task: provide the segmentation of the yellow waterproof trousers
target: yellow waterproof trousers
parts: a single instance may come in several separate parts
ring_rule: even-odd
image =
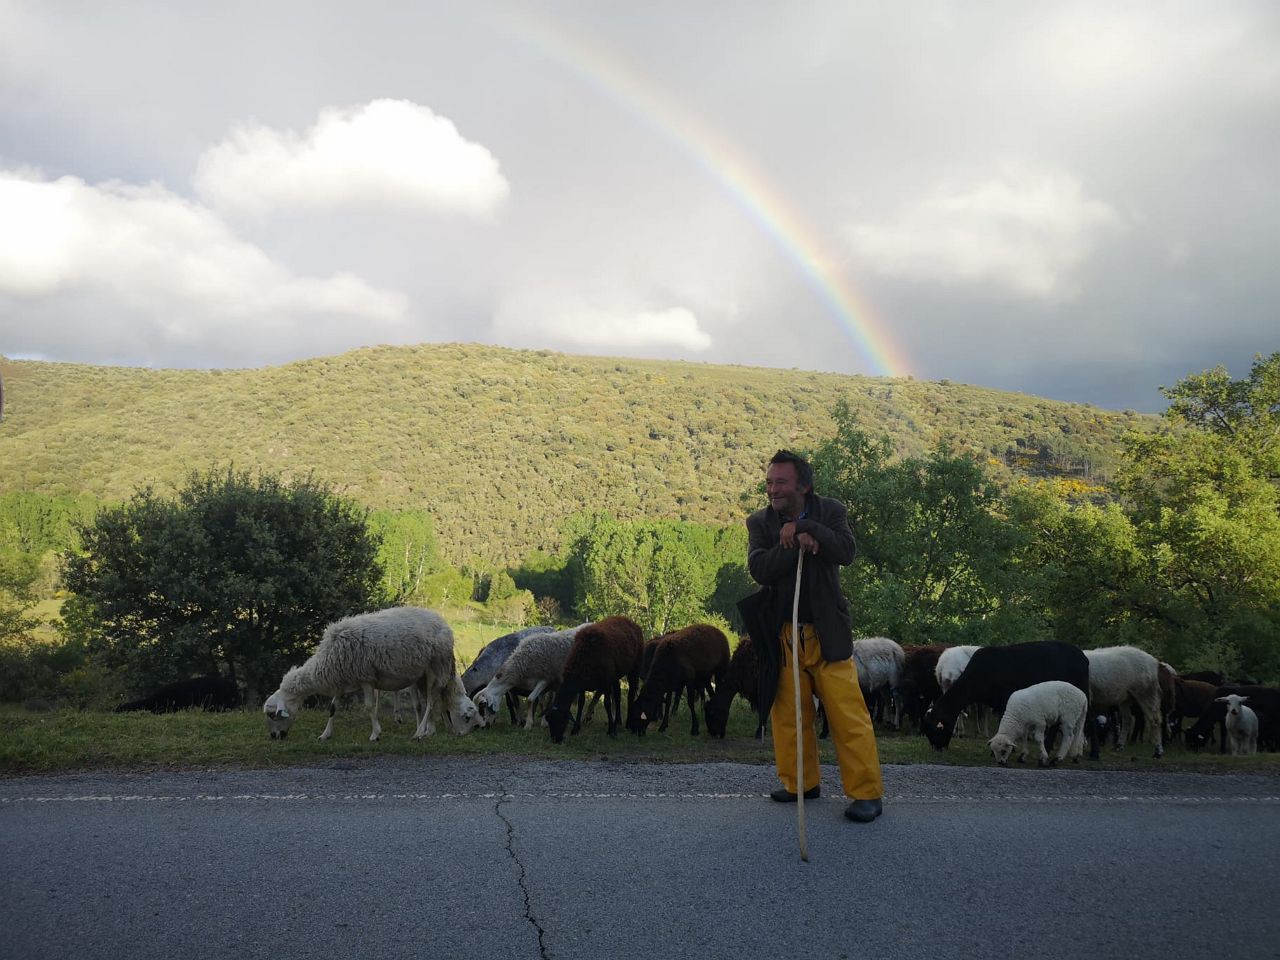
[[[823,661],[816,631],[812,624],[800,624],[800,693],[802,709],[805,791],[819,785],[820,775],[813,697],[815,691],[826,711],[845,793],[850,799],[877,799],[883,796],[883,786],[873,726],[859,685],[856,667],[852,658],[836,662]],[[778,776],[786,790],[796,793],[796,742],[794,694],[790,644],[792,625],[786,622],[781,631],[782,663],[776,695],[770,715]]]

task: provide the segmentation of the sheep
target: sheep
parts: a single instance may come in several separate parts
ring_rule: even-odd
[[[525,637],[538,633],[552,632],[555,628],[548,626],[535,626],[499,636],[484,646],[461,676],[467,697],[474,697],[476,693],[490,682],[496,672]],[[506,701],[512,725],[516,724],[517,696],[530,692],[526,689],[520,691],[512,690],[507,692]]]
[[[328,625],[314,653],[304,664],[290,669],[263,707],[272,739],[285,739],[305,698],[320,693],[332,697],[328,720],[319,740],[332,737],[337,696],[352,689],[362,689],[371,708],[372,730],[369,740],[376,741],[380,735],[376,690],[396,690],[412,684],[417,693],[414,707],[419,719],[413,740],[435,734],[434,716],[442,714],[460,736],[477,725],[477,711],[465,695],[454,658],[454,639],[450,627],[437,612],[417,607],[396,607],[348,617]]]
[[[156,713],[172,712],[194,707],[207,711],[219,711],[237,708],[243,701],[240,692],[234,681],[218,676],[203,676],[180,681],[163,686],[148,696],[119,705],[114,710],[118,713],[147,710]]]
[[[940,696],[942,691],[936,676],[936,666],[941,655],[947,648],[942,645],[910,645],[903,647],[904,657],[902,676],[899,686],[903,712],[907,718],[922,728],[924,712]]]
[[[644,643],[641,628],[626,616],[613,616],[580,628],[576,633],[562,672],[561,682],[552,706],[544,712],[553,742],[562,743],[570,714],[570,708],[575,697],[579,698],[579,715],[573,726],[573,734],[579,733],[582,717],[582,698],[587,691],[603,692],[608,725],[607,734],[615,738],[623,720],[620,681],[624,675],[628,682],[628,708],[632,705],[638,683],[641,654]]]
[[[743,634],[732,654],[728,668],[722,680],[717,683],[712,695],[704,704],[704,717],[708,732],[711,736],[723,739],[726,735],[730,707],[734,696],[741,696],[748,701],[753,711],[759,714],[759,664],[758,659],[751,636]],[[763,739],[766,717],[760,714],[754,736],[758,741]]]
[[[529,691],[525,729],[531,729],[534,721],[536,703],[546,691],[558,688],[564,667],[576,633],[586,624],[564,630],[531,634],[523,638],[487,684],[471,698],[479,709],[482,723],[487,726],[493,722],[508,691],[524,689]]]
[[[924,731],[931,744],[938,749],[945,749],[950,742],[960,711],[972,703],[983,703],[1003,714],[1008,698],[1013,692],[1047,680],[1065,680],[1087,694],[1089,687],[1089,661],[1078,647],[1061,641],[1037,641],[1002,647],[984,647],[974,651],[964,670],[925,715]]]
[[[1027,737],[1032,738],[1039,747],[1039,766],[1055,765],[1069,755],[1077,762],[1082,751],[1088,701],[1086,694],[1076,686],[1059,679],[1039,683],[1010,694],[997,733],[988,741],[993,757],[1003,767],[1012,751],[1021,745],[1022,751],[1019,763],[1025,759]],[[1060,725],[1062,739],[1056,757],[1050,762],[1044,739],[1046,730],[1056,724]]]
[[[945,648],[939,656],[935,669],[935,678],[941,694],[945,694],[964,671],[973,654],[980,648],[975,645],[958,645]],[[982,735],[986,734],[988,727],[985,707],[981,704],[974,704],[973,710],[975,726]],[[963,713],[957,719],[956,734],[964,735]],[[923,729],[923,717],[920,723]]]
[[[1249,698],[1234,693],[1216,700],[1226,704],[1226,713],[1225,722],[1229,751],[1230,755],[1249,754],[1256,753],[1259,724],[1257,714],[1243,702]]]
[[[691,735],[698,735],[699,723],[695,697],[707,690],[710,681],[721,682],[728,669],[730,656],[727,638],[718,628],[709,624],[697,624],[667,634],[659,638],[654,651],[652,663],[628,716],[628,729],[642,736],[650,722],[660,714],[667,695],[685,688],[692,717]],[[665,730],[665,720],[658,729]]]
[[[902,675],[905,657],[902,647],[893,640],[883,637],[856,638],[853,642],[853,655],[864,700],[869,706],[881,695],[888,698],[892,715],[890,722],[893,729],[900,729],[901,708],[898,690]]]
[[[1214,701],[1217,687],[1211,683],[1177,676],[1174,680],[1174,700],[1172,708],[1166,715],[1166,728],[1170,740],[1176,739],[1184,733],[1181,724],[1182,718],[1189,717],[1199,719]]]
[[[1216,688],[1214,702],[1210,703],[1198,721],[1186,733],[1186,745],[1195,750],[1207,744],[1212,734],[1214,725],[1220,725],[1220,752],[1227,753],[1226,730],[1226,707],[1224,698],[1235,693],[1248,699],[1250,708],[1257,716],[1258,722],[1257,745],[1260,750],[1280,750],[1280,690],[1258,685],[1224,685]]]
[[[1132,699],[1141,711],[1153,732],[1155,758],[1163,756],[1161,729],[1161,688],[1159,676],[1159,663],[1154,656],[1133,646],[1119,646],[1084,651],[1089,664],[1088,682],[1091,715],[1107,715],[1112,708],[1122,706]],[[1099,725],[1094,721],[1090,752],[1091,759],[1098,759],[1100,755]],[[1118,727],[1117,750],[1124,747],[1124,731]]]

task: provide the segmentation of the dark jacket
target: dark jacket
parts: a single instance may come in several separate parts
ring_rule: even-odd
[[[796,522],[796,533],[810,533],[819,544],[818,553],[805,555],[802,578],[807,583],[815,627],[818,631],[823,659],[832,662],[848,659],[852,654],[852,632],[848,605],[840,586],[839,568],[852,563],[856,551],[855,538],[848,523],[846,508],[840,501],[810,493],[806,500],[806,517]],[[795,586],[798,548],[784,548],[778,543],[782,522],[778,513],[770,506],[748,516],[748,571],[759,584],[775,590],[774,603],[785,607],[777,626],[789,621]]]

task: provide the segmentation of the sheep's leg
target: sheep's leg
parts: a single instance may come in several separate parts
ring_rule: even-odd
[[[535,711],[535,707],[536,703],[548,686],[547,681],[539,681],[531,691],[527,699],[527,714],[525,724],[525,730],[532,730]]]
[[[585,689],[578,694],[577,703],[577,715],[571,729],[571,735],[579,734],[582,726],[586,694]]]
[[[329,707],[327,723],[317,740],[326,741],[332,736],[334,727],[334,718],[336,711],[339,696],[335,695],[332,699]]]
[[[699,729],[698,712],[695,705],[695,701],[697,694],[694,683],[690,683],[687,688],[687,702],[692,718],[691,735],[695,736],[699,734]]]
[[[1049,757],[1044,742],[1044,736],[1045,726],[1039,723],[1031,724],[1029,732],[1038,749],[1038,766],[1046,768],[1049,764]]]
[[[380,691],[367,683],[362,686],[366,707],[370,712],[372,724],[372,730],[369,738],[371,742],[375,742],[380,738],[381,729],[378,716],[380,701]]]
[[[592,698],[589,705],[587,706],[585,718],[580,722],[593,722],[595,709],[602,697],[601,693],[597,691],[592,693]],[[580,716],[582,711],[579,710]],[[581,723],[578,724],[580,729]]]
[[[616,737],[621,711],[621,694],[620,683],[616,680],[604,691],[604,705],[607,718],[607,736]]]
[[[422,707],[422,711],[417,729],[412,739],[416,740],[435,734],[436,730],[432,717],[433,712],[436,708],[435,698],[425,676],[418,678],[415,684],[419,692]]]
[[[1158,686],[1148,696],[1142,705],[1142,710],[1147,724],[1152,731],[1152,735],[1155,741],[1154,748],[1154,756],[1161,759],[1163,755],[1163,746],[1162,731],[1160,721],[1160,694]]]
[[[511,724],[514,727],[519,722],[517,718],[518,698],[514,692],[508,691],[505,695],[505,699],[509,713]]]

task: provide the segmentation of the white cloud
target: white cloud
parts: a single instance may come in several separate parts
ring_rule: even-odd
[[[201,155],[193,182],[203,200],[225,212],[260,216],[278,208],[329,208],[349,204],[405,205],[468,215],[490,215],[509,195],[509,185],[489,150],[462,137],[453,123],[423,106],[404,100],[380,99],[356,108],[325,108],[314,126],[303,136],[258,125],[245,125]]]
[[[72,176],[48,182],[26,170],[0,172],[0,294],[29,305],[6,320],[7,338],[34,350],[63,338],[63,354],[76,354],[77,330],[89,337],[106,337],[106,317],[115,317],[134,341],[188,348],[225,339],[254,340],[269,348],[272,333],[285,338],[338,319],[361,321],[391,332],[402,323],[407,304],[401,293],[376,289],[350,273],[321,278],[296,276],[255,246],[237,238],[214,212],[176,196],[159,185],[135,186],[116,182],[92,185]]]
[[[1087,197],[1078,181],[1066,174],[1008,166],[993,178],[969,187],[942,187],[885,221],[854,223],[844,232],[861,266],[889,276],[933,282],[993,284],[1033,299],[1067,299],[1074,293],[1075,275],[1104,237],[1122,227],[1122,217],[1107,203]]]
[[[619,307],[606,308],[569,293],[548,293],[544,292],[513,297],[501,305],[494,319],[494,332],[499,339],[513,345],[561,345],[571,349],[614,350],[629,351],[672,348],[702,353],[712,347],[712,339],[700,326],[696,315],[685,306],[654,309]]]

